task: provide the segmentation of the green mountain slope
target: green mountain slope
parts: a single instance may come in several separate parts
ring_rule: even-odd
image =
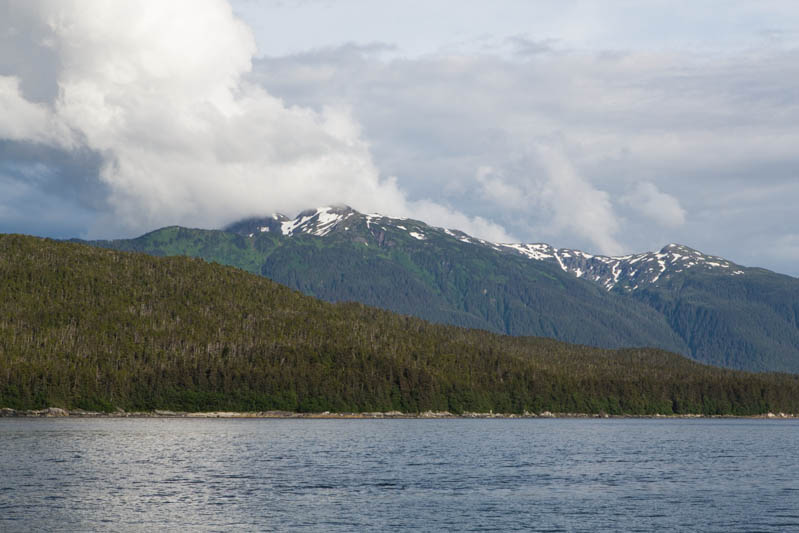
[[[650,349],[608,351],[538,338],[504,337],[482,331],[439,325],[355,304],[330,304],[303,295],[264,278],[235,269],[188,258],[158,258],[16,235],[0,236],[0,406],[22,409],[53,405],[71,408],[287,410],[312,411],[426,410],[433,409],[518,412],[543,410],[622,413],[689,412],[751,414],[770,411],[799,412],[799,376],[774,374],[749,374],[699,365],[676,355]]]
[[[120,250],[145,252],[155,255],[186,255],[239,267],[327,301],[355,301],[436,322],[484,329],[505,334],[546,336],[565,341],[609,348],[637,346],[652,346],[687,354],[687,346],[671,329],[662,315],[647,306],[622,295],[611,294],[548,263],[534,263],[521,256],[503,253],[484,246],[469,245],[426,226],[426,240],[420,241],[392,227],[373,229],[355,227],[347,231],[334,232],[323,237],[301,233],[290,238],[271,232],[258,233],[250,237],[229,232],[171,227],[153,232],[136,239],[91,243]]]
[[[610,291],[633,298],[652,307],[664,316],[672,328],[688,346],[688,354],[697,359],[711,364],[754,370],[782,370],[799,372],[799,323],[797,319],[799,302],[799,280],[762,269],[743,267],[723,258],[709,255],[683,245],[670,244],[657,251],[619,257],[596,256],[575,250],[558,249],[542,244],[510,245],[514,251],[533,259],[555,262],[566,271],[590,280]]]
[[[760,371],[778,369],[799,373],[799,282],[793,278],[758,269],[746,269],[746,276],[729,276],[704,272],[683,272],[631,293],[632,297],[649,305],[664,315],[671,326],[686,342],[693,357],[709,364]]]
[[[799,331],[797,313],[799,280],[760,269],[748,268],[675,244],[658,251],[613,259],[539,244],[499,245],[475,239],[456,231],[435,228],[418,221],[361,214],[343,206],[307,211],[292,220],[281,216],[246,220],[222,231],[169,227],[135,239],[92,242],[98,246],[163,255],[187,255],[234,266],[262,275],[307,294],[329,301],[356,301],[433,321],[515,335],[533,335],[607,348],[651,346],[686,355],[702,362],[746,370],[799,372]]]

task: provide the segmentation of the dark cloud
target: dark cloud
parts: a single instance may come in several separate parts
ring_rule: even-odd
[[[62,196],[56,191],[48,191],[29,182],[22,181],[15,177],[9,176],[0,171],[0,189],[3,193],[3,199],[0,203],[0,233],[21,233],[45,236],[56,238],[68,238],[86,236],[88,229],[97,222],[98,212],[71,198]]]
[[[17,232],[65,238],[87,235],[91,228],[95,227],[101,217],[109,216],[110,208],[107,202],[108,187],[98,179],[103,157],[87,149],[69,151],[28,142],[0,141],[0,190],[3,194],[0,200],[0,232]]]
[[[523,58],[527,58],[543,54],[550,54],[556,51],[555,47],[556,41],[552,39],[535,40],[523,35],[517,35],[506,38],[506,41],[511,47],[515,55]]]
[[[91,211],[103,211],[108,209],[107,199],[109,192],[108,188],[99,178],[101,168],[103,164],[103,157],[98,153],[84,147],[73,150],[66,150],[29,142],[0,140],[0,172],[9,180],[15,180],[28,183],[31,187],[51,196],[61,198]]]

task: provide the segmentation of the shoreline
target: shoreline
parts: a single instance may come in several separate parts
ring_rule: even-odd
[[[235,412],[223,411],[201,412],[186,412],[163,410],[156,410],[149,412],[126,412],[120,409],[114,412],[98,412],[79,409],[68,410],[56,407],[50,407],[42,410],[16,410],[8,408],[0,408],[0,418],[174,418],[197,419],[222,418],[231,419],[532,419],[536,418],[581,419],[587,418],[596,419],[766,419],[784,420],[799,418],[796,414],[788,413],[768,413],[752,415],[659,414],[640,415],[632,414],[623,414],[619,415],[584,413],[554,413],[547,411],[539,413],[489,413],[466,412],[459,414],[454,414],[447,411],[428,411],[417,413],[405,413],[397,411],[381,412],[340,412],[302,413],[286,411]]]

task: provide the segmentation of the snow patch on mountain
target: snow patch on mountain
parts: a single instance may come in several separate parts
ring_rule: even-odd
[[[590,254],[582,251],[555,247],[544,243],[494,243],[472,237],[459,230],[432,227],[420,222],[402,218],[392,218],[376,213],[362,214],[347,206],[326,206],[301,212],[292,220],[279,213],[263,219],[249,219],[230,226],[226,229],[251,238],[260,233],[275,233],[288,237],[303,234],[325,237],[341,225],[341,230],[349,232],[357,241],[369,245],[366,241],[372,239],[379,246],[396,244],[387,235],[394,231],[403,232],[415,240],[426,241],[435,236],[446,239],[453,239],[465,244],[488,247],[501,253],[517,253],[531,260],[554,263],[562,270],[600,285],[607,290],[617,289],[630,291],[669,279],[672,275],[691,270],[725,273],[731,275],[744,275],[747,271],[722,258],[704,254],[686,246],[672,243],[655,252],[648,252],[614,257]],[[361,227],[365,232],[349,231]]]
[[[606,256],[596,256],[578,250],[558,249],[546,244],[500,244],[505,250],[513,250],[533,260],[556,262],[561,269],[578,277],[583,277],[599,284],[608,290],[619,288],[630,291],[668,278],[673,274],[683,272],[689,269],[730,273],[734,275],[742,275],[746,272],[725,259],[707,255],[686,246],[677,244],[669,244],[659,251],[614,257]]]
[[[327,235],[340,223],[356,213],[349,208],[345,207],[335,207],[328,206],[302,212],[294,220],[287,220],[281,224],[281,231],[284,236],[291,236],[297,233],[309,234],[322,237]]]
[[[503,247],[510,248],[515,250],[531,259],[539,260],[554,259],[556,250],[548,244],[535,243],[537,244],[498,244],[498,246]]]

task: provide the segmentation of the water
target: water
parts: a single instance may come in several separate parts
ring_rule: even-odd
[[[5,419],[0,420],[0,531],[268,531],[275,530],[344,531],[446,530],[457,531],[799,531],[799,421],[739,420],[551,420],[308,420],[140,419]]]

